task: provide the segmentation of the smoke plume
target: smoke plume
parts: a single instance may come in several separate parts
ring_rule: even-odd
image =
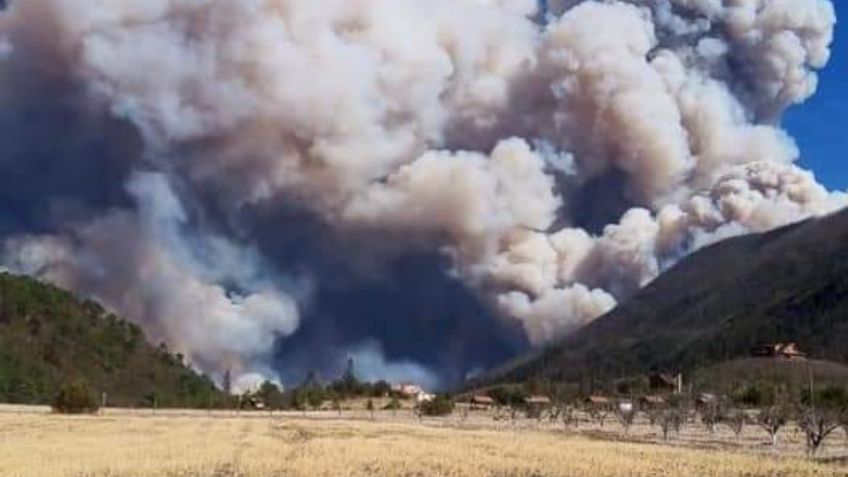
[[[93,296],[142,325],[151,336],[183,352],[196,367],[218,377],[228,368],[238,375],[295,381],[308,368],[334,373],[347,355],[362,357],[365,375],[447,382],[575,330],[614,307],[687,253],[728,236],[764,230],[846,206],[846,195],[828,191],[796,164],[800,151],[779,124],[782,112],[814,94],[818,70],[826,65],[836,17],[830,0],[551,0],[147,0],[12,0],[0,14],[0,229],[4,265]]]

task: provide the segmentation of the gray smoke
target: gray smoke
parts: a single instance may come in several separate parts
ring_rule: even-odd
[[[447,259],[443,280],[458,280],[497,315],[507,331],[539,345],[588,323],[646,284],[683,255],[727,236],[764,230],[845,206],[845,194],[829,192],[795,164],[800,152],[779,124],[782,111],[815,93],[817,69],[826,65],[836,16],[828,0],[709,0],[551,1],[542,13],[534,0],[167,0],[115,2],[106,0],[16,0],[0,15],[0,118],[10,132],[2,134],[3,205],[4,263],[11,269],[45,278],[102,300],[187,355],[196,366],[215,375],[229,368],[247,376],[287,374],[274,358],[310,317],[338,266],[354,283],[379,283],[402,257],[436,254]],[[345,350],[388,376],[408,375],[433,382],[435,373],[408,356],[385,357],[381,333],[360,331],[344,339]],[[450,336],[435,336],[433,345],[470,346]],[[289,244],[308,243],[309,253]]]

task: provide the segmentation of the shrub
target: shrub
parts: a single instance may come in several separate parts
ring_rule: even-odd
[[[839,411],[848,408],[848,391],[841,387],[829,386],[814,394],[814,401],[810,403],[809,396],[809,392],[806,393],[805,400],[808,404],[813,404],[819,407],[830,410]]]
[[[54,400],[52,406],[55,411],[60,413],[71,414],[94,413],[100,408],[88,385],[84,380],[78,379],[67,383],[63,385],[59,393]]]
[[[734,396],[735,403],[742,406],[754,408],[768,406],[772,404],[770,396],[774,393],[761,384],[754,383],[750,383],[742,390]]]
[[[419,405],[420,414],[427,416],[443,416],[450,415],[454,409],[454,403],[448,396],[440,395],[431,400],[423,402]]]
[[[489,390],[487,394],[494,400],[496,404],[500,406],[519,407],[523,407],[526,399],[527,395],[522,389],[510,386],[499,386]]]
[[[278,386],[271,382],[266,380],[259,389],[256,394],[264,403],[269,409],[282,409],[285,405],[285,398]]]
[[[401,409],[401,404],[398,398],[395,396],[396,397],[392,397],[388,404],[387,404],[382,408],[385,410],[390,410],[395,411]]]

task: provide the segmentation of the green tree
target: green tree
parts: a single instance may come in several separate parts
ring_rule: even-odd
[[[400,402],[397,396],[392,396],[390,402],[384,406],[383,410],[391,410],[394,417],[395,414],[396,416],[396,411],[400,409],[402,407]]]
[[[54,400],[52,406],[54,411],[67,414],[71,414],[92,413],[98,410],[99,406],[91,390],[86,382],[80,378],[69,382],[64,385]]]
[[[383,397],[389,395],[391,392],[391,385],[387,381],[383,380],[379,380],[373,384],[371,391],[371,395],[374,397]]]
[[[434,399],[420,403],[418,407],[421,415],[428,416],[446,416],[452,414],[455,406],[453,401],[448,395],[437,395]]]
[[[374,418],[375,410],[375,406],[373,400],[369,398],[366,403],[366,409],[370,414],[372,419]]]
[[[308,405],[314,409],[319,408],[323,402],[325,398],[325,392],[323,388],[319,386],[315,386],[306,390],[306,400]]]
[[[528,395],[520,387],[506,386],[497,386],[497,387],[490,389],[487,394],[494,400],[497,405],[519,408],[523,406]]]
[[[284,395],[281,391],[278,386],[271,382],[266,380],[260,387],[256,394],[264,403],[269,409],[282,409],[285,405],[285,400]]]
[[[223,391],[228,395],[232,395],[232,388],[231,373],[230,369],[226,369],[223,378]]]
[[[347,363],[345,371],[342,377],[342,380],[345,385],[352,388],[356,386],[359,382],[356,374],[354,361],[352,357],[348,357]]]

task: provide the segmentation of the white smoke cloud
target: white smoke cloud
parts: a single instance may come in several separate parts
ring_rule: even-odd
[[[18,236],[7,241],[4,250],[5,261],[13,270],[41,277],[99,299],[142,323],[153,339],[164,341],[181,352],[194,364],[211,371],[244,371],[269,356],[277,337],[290,334],[298,327],[299,315],[294,299],[262,270],[259,260],[252,251],[235,245],[220,237],[198,234],[184,235],[181,229],[186,218],[181,205],[160,174],[143,174],[135,177],[128,186],[140,203],[138,216],[123,212],[110,213],[92,222],[73,227],[62,236]]]
[[[82,87],[85,107],[103,110],[134,125],[144,139],[145,151],[127,188],[134,204],[126,210],[106,210],[90,221],[62,223],[56,233],[18,236],[6,240],[4,261],[10,268],[47,278],[101,299],[189,355],[200,367],[215,372],[230,367],[247,372],[260,368],[278,337],[293,334],[300,321],[297,303],[305,295],[289,271],[273,269],[245,236],[231,236],[204,225],[204,215],[223,214],[227,223],[238,224],[247,207],[283,209],[295,203],[324,219],[340,236],[355,230],[391,236],[400,248],[437,247],[453,259],[454,272],[509,320],[518,320],[533,344],[548,341],[591,321],[646,284],[680,256],[722,237],[770,228],[846,206],[845,194],[829,192],[793,163],[800,153],[791,138],[775,125],[784,109],[807,98],[816,90],[816,70],[826,64],[836,16],[828,0],[708,0],[552,1],[548,25],[535,24],[535,0],[321,0],[192,1],[16,0],[0,16],[0,76],[29,66]],[[601,195],[620,197],[626,212],[597,231],[583,228],[578,204],[605,203]],[[610,177],[621,177],[614,191],[589,186]],[[375,369],[394,370],[391,363],[372,358]]]
[[[437,374],[418,364],[406,360],[392,361],[387,359],[379,343],[368,341],[354,346],[348,350],[347,356],[355,362],[355,372],[358,379],[368,381],[386,380],[391,383],[413,382],[421,385],[428,390],[436,389],[440,382]]]

